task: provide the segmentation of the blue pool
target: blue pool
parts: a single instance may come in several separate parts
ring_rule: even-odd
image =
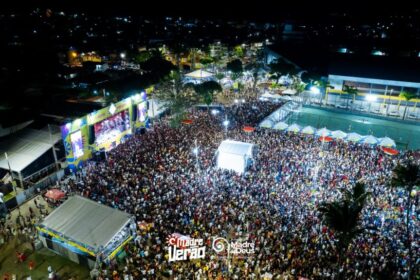
[[[296,123],[303,127],[308,125],[317,128],[327,127],[330,130],[341,130],[345,132],[355,132],[364,135],[372,135],[379,138],[387,136],[396,141],[398,149],[420,149],[420,122],[414,123],[403,122],[369,117],[344,112],[340,112],[328,110],[309,107],[304,107],[299,111],[293,113],[288,119],[287,124]]]

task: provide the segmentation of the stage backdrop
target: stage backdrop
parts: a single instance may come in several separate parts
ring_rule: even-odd
[[[143,111],[142,108],[147,106],[147,97],[146,92],[142,92],[126,99],[94,112],[61,126],[61,131],[65,149],[66,157],[69,168],[74,169],[82,166],[83,162],[92,157],[93,153],[102,150],[110,150],[118,145],[136,131],[146,126],[148,121],[147,111]]]

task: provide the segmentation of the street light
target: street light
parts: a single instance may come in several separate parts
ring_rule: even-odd
[[[223,125],[225,126],[225,137],[227,137],[227,128],[229,124],[229,119],[228,121],[226,116],[225,121],[223,121]]]
[[[194,155],[195,153],[196,160],[196,164],[197,172],[201,171],[200,170],[199,166],[198,157],[199,150],[197,144],[197,139],[195,139],[195,148],[193,150]]]
[[[368,113],[370,113],[371,105],[371,104],[377,100],[377,97],[375,95],[369,94],[366,96],[366,100],[369,102],[369,106]]]

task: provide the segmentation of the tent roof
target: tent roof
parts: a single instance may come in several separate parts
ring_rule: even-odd
[[[250,155],[252,154],[252,150],[253,144],[242,142],[230,140],[224,140],[220,145],[218,149],[219,152],[226,153],[241,155]]]
[[[48,129],[38,130],[26,128],[10,136],[0,140],[0,168],[9,170],[9,168],[5,154],[7,152],[11,170],[15,172],[20,172],[54,146],[52,145]],[[52,133],[52,142],[57,144],[61,139],[61,133]]]
[[[287,94],[292,95],[296,94],[297,91],[293,89],[287,89],[283,91],[282,94]]]
[[[192,78],[200,79],[203,78],[207,78],[213,76],[213,73],[208,72],[204,70],[199,69],[199,70],[194,71],[187,74],[185,76]]]
[[[67,238],[88,246],[96,250],[101,246],[105,247],[112,239],[131,219],[131,215],[121,211],[98,203],[80,196],[72,196],[45,218],[40,225],[44,227],[62,234]]]

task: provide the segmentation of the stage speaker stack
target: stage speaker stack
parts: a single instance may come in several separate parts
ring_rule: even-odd
[[[94,144],[95,140],[95,136],[94,125],[90,125],[89,128],[88,137],[88,141],[89,145],[90,145]]]
[[[138,111],[137,109],[137,105],[133,105],[132,110],[132,121],[136,121],[137,117],[137,111]]]

